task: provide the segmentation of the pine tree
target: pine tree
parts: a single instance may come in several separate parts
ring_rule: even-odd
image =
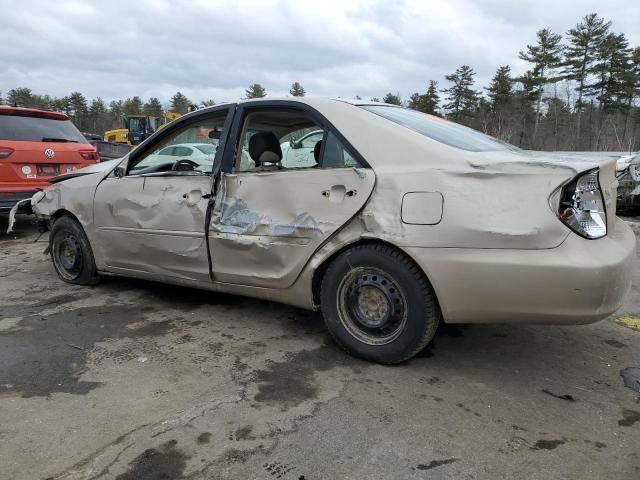
[[[290,94],[295,97],[304,97],[306,93],[305,89],[304,88],[300,83],[296,81],[292,85],[289,91]]]
[[[487,94],[491,102],[490,108],[494,112],[510,108],[513,98],[513,88],[514,80],[511,76],[511,71],[510,66],[506,65],[498,68],[490,84],[486,89],[488,93]]]
[[[382,102],[395,105],[401,105],[402,103],[399,93],[394,94],[390,93],[387,93],[383,98]]]
[[[163,115],[163,110],[162,105],[160,101],[157,97],[151,97],[143,106],[143,111],[144,115],[152,117],[156,117],[161,118]]]
[[[548,84],[558,80],[553,76],[556,69],[562,65],[562,53],[563,47],[561,44],[562,36],[554,33],[545,28],[537,31],[537,43],[534,45],[527,45],[527,52],[519,52],[519,58],[532,64],[532,73],[535,80],[536,92],[536,115],[533,136],[534,142],[539,121],[541,104],[544,88]]]
[[[170,110],[182,114],[187,114],[192,103],[188,98],[179,91],[171,97],[170,102]]]
[[[473,69],[467,65],[462,65],[452,74],[445,76],[446,80],[453,83],[452,87],[442,90],[443,93],[447,94],[446,103],[443,108],[449,112],[449,116],[453,121],[461,122],[467,118],[473,117],[473,113],[478,101],[479,93],[473,89],[475,73]]]
[[[68,98],[69,108],[68,112],[77,128],[82,131],[88,130],[87,120],[88,108],[87,101],[83,94],[79,92],[72,92]]]
[[[564,72],[564,78],[577,82],[576,91],[578,95],[575,106],[575,110],[579,112],[582,106],[585,83],[593,65],[596,54],[600,50],[610,28],[611,22],[599,17],[594,13],[587,15],[573,28],[566,33],[570,44],[565,49]]]
[[[421,96],[418,92],[414,92],[414,93],[410,95],[407,105],[408,109],[418,110],[418,106],[420,101]]]
[[[59,98],[53,98],[51,102],[51,108],[56,111],[62,112],[68,115],[72,114],[71,113],[71,109],[70,98],[67,96]]]
[[[599,112],[620,109],[621,105],[621,100],[624,95],[624,82],[631,69],[631,50],[624,34],[609,33],[601,44],[597,54],[596,62],[592,70],[597,77],[596,81],[586,87],[587,93],[595,98],[598,102],[598,108]]]
[[[216,102],[212,99],[207,99],[209,100],[204,100],[200,102],[200,106],[201,108],[208,107],[216,105]]]
[[[115,128],[122,128],[122,121],[124,114],[124,101],[120,100],[110,102],[109,107],[109,126],[107,130]]]
[[[255,84],[250,85],[248,89],[245,90],[245,98],[249,99],[258,98],[262,98],[266,96],[266,91],[264,87],[257,83],[253,83]]]
[[[109,128],[107,116],[108,112],[107,108],[102,98],[99,97],[92,100],[88,113],[88,128],[92,133],[96,133],[101,135]]]
[[[125,115],[143,115],[143,110],[144,104],[139,96],[135,96],[131,98],[127,98],[124,102],[123,109]]]
[[[411,95],[408,105],[409,108],[425,113],[436,115],[440,98],[438,93],[437,86],[438,85],[436,81],[431,80],[426,93],[421,95],[417,92]]]
[[[14,105],[20,107],[31,107],[32,93],[29,88],[15,88],[7,91],[7,103],[10,105]]]

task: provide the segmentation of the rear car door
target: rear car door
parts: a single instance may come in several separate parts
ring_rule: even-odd
[[[291,286],[315,251],[363,207],[374,188],[375,178],[373,171],[338,132],[317,112],[296,102],[273,102],[245,104],[235,116],[233,132],[225,152],[215,206],[212,212],[208,233],[213,277],[215,281],[260,287],[285,288]],[[284,144],[288,133],[295,128],[313,128],[322,130],[318,164],[299,168],[284,168],[277,162],[271,165],[253,166],[263,152],[250,152],[252,162],[243,161],[248,133],[255,132],[274,135]],[[267,152],[263,158],[275,158],[272,152]]]
[[[218,138],[223,146],[224,136],[233,113],[233,106],[225,106],[191,115],[167,126],[155,137],[132,153],[126,167],[115,171],[98,185],[94,200],[94,223],[104,261],[110,270],[134,273],[143,273],[162,278],[169,276],[185,279],[210,281],[205,234],[205,221],[212,185],[212,167],[215,158],[200,158],[201,163],[188,158],[157,154],[173,145],[173,153],[184,143],[218,144]],[[218,155],[217,148],[211,150],[213,156]],[[208,133],[213,133],[216,138],[209,138]]]

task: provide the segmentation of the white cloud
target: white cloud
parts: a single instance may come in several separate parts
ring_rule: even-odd
[[[19,3],[0,0],[3,22],[0,32],[0,91],[24,85],[39,93],[61,96],[77,90],[90,97],[101,96],[107,100],[137,95],[147,98],[155,94],[165,101],[178,89],[194,100],[213,98],[217,101],[237,99],[250,83],[261,82],[271,94],[285,94],[293,81],[300,81],[310,95],[380,97],[390,90],[406,96],[425,89],[430,78],[444,86],[444,76],[462,64],[469,64],[477,71],[478,89],[486,84],[498,65],[510,64],[517,74],[525,68],[516,53],[535,40],[535,31],[545,26],[563,34],[584,15],[593,11],[613,21],[613,30],[626,33],[633,46],[640,44],[637,20],[640,16],[640,4],[626,0],[567,2],[544,0],[517,2],[504,0],[398,1],[374,1],[326,0],[322,2],[292,1],[213,1],[181,2],[153,0],[130,2],[119,1],[101,2],[99,8],[88,2],[23,0]]]

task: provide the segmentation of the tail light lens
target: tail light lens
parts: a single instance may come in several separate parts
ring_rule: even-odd
[[[595,239],[604,237],[607,233],[607,224],[605,204],[599,182],[599,169],[595,168],[581,174],[562,188],[560,198],[558,216],[568,227],[581,236],[588,239]]]
[[[7,158],[15,151],[12,148],[6,147],[0,147],[0,160]]]
[[[81,151],[79,152],[83,159],[88,161],[93,160],[97,163],[99,162],[99,156],[96,150],[87,150],[85,151]]]

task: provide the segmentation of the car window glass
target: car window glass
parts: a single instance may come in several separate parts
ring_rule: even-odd
[[[314,153],[315,145],[324,137],[324,130],[304,112],[296,109],[286,109],[281,111],[275,110],[251,112],[246,116],[237,151],[234,171],[239,172],[246,171],[279,170],[316,167],[317,163]],[[252,138],[256,135],[260,135],[260,140],[254,142],[254,152],[251,151]]]
[[[29,141],[35,142],[50,141],[80,143],[84,144],[88,143],[86,139],[74,125],[71,121],[48,118],[32,117],[20,115],[0,115],[0,140]]]
[[[169,171],[197,171],[208,173],[212,171],[214,159],[217,151],[219,134],[222,130],[226,116],[226,111],[220,112],[214,117],[210,117],[197,122],[192,122],[164,137],[152,148],[139,157],[135,159],[129,170],[129,175],[133,175]],[[163,135],[161,129],[158,135]]]
[[[472,129],[446,120],[438,117],[402,107],[370,105],[360,107],[390,121],[408,128],[432,139],[450,146],[465,150],[478,152],[483,151],[514,150],[519,150],[517,147]]]
[[[360,167],[361,165],[338,138],[333,132],[329,132],[326,138],[326,145],[325,145],[321,164],[322,168],[335,168],[356,167]]]

